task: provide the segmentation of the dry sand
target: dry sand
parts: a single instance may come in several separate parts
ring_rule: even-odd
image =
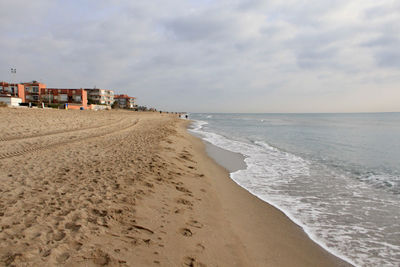
[[[100,266],[104,265],[115,266],[341,266],[346,264],[323,250],[309,239],[302,230],[276,209],[256,198],[230,180],[226,170],[207,157],[203,142],[187,133],[186,128],[187,122],[170,115],[153,113],[140,113],[120,111],[78,111],[2,108],[0,127],[0,264],[7,266]]]

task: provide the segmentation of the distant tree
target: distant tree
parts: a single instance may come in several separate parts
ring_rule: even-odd
[[[138,111],[146,111],[149,109],[145,106],[139,106],[137,107]]]

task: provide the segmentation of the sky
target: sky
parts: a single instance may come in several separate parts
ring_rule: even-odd
[[[103,88],[137,97],[137,103],[162,110],[197,112],[379,112],[400,111],[400,1],[396,0],[270,0],[171,0],[167,1],[143,0],[0,0],[0,80],[15,82],[38,80],[50,87],[67,88]],[[9,68],[16,68],[17,72],[13,77]]]

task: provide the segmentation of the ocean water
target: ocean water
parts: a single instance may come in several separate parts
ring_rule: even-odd
[[[315,241],[332,253],[357,266],[400,266],[400,113],[365,113],[361,114],[189,114],[190,119],[194,120],[190,130],[216,146],[244,155],[247,168],[231,173],[231,178],[254,195],[280,209],[297,224]]]

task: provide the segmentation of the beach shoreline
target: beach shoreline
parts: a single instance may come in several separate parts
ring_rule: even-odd
[[[4,119],[0,124],[2,150],[0,154],[0,180],[2,184],[0,213],[0,261],[1,265],[84,266],[292,266],[349,266],[349,264],[332,255],[313,242],[302,230],[280,211],[252,195],[229,178],[229,172],[208,156],[202,140],[190,134],[187,129],[189,121],[179,119],[173,114],[143,113],[120,111],[82,111],[11,109],[0,109],[0,114]]]
[[[201,139],[205,146],[205,150],[208,156],[217,164],[225,168],[228,173],[229,178],[233,181],[240,187],[249,192],[249,193],[268,205],[270,205],[281,212],[292,222],[301,228],[302,230],[310,239],[329,253],[351,265],[356,266],[352,261],[334,250],[327,248],[323,241],[319,240],[308,230],[306,226],[301,223],[287,211],[274,204],[252,192],[242,185],[232,176],[238,171],[242,170],[246,170],[248,166],[245,161],[246,157],[242,154],[225,149],[213,144],[206,140],[202,138],[200,134],[191,130],[191,125],[188,128],[190,134],[194,135],[196,137]]]
[[[219,178],[214,180],[214,185],[220,193],[221,201],[224,207],[228,221],[236,228],[235,232],[239,234],[239,238],[246,243],[246,248],[253,252],[251,257],[256,266],[352,266],[351,264],[340,258],[332,254],[311,239],[303,229],[289,218],[286,214],[277,208],[254,195],[238,184],[230,177],[230,173],[237,171],[246,167],[237,162],[242,158],[237,153],[219,148],[210,143],[204,141],[199,137],[190,133],[191,142],[198,145],[194,148],[201,158],[210,169],[210,165],[216,165],[216,171],[214,168],[213,173]],[[280,247],[266,257],[264,247],[274,248],[278,243]],[[236,168],[228,164],[224,168],[223,163],[229,158],[241,167]],[[257,217],[257,222],[248,219]],[[241,212],[237,212],[240,206]],[[268,227],[263,223],[269,223]],[[282,233],[281,237],[277,232]],[[231,195],[236,192],[235,196]],[[212,146],[216,148],[209,148]]]

